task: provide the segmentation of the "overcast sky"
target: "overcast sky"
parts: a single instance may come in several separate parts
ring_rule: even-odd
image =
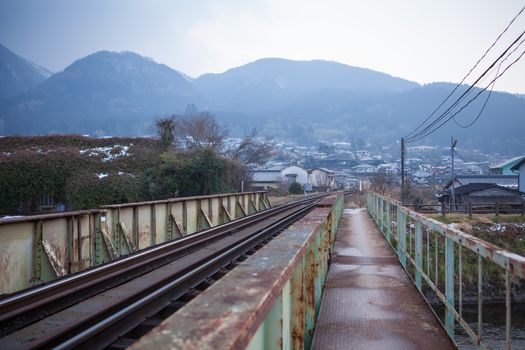
[[[64,0],[0,0],[0,43],[19,54],[55,72],[63,69],[77,59],[99,50],[134,51],[194,77],[206,72],[219,72],[264,57],[280,57],[299,60],[322,59],[373,69],[422,83],[438,81],[459,81],[514,16],[525,4],[524,0],[415,0],[397,1],[333,0],[327,1],[287,0],[190,0],[186,1],[168,0],[92,0],[86,1]],[[525,93],[525,57],[509,70],[496,86],[496,90]],[[515,23],[493,53],[498,54],[525,29],[525,12]],[[524,50],[524,44],[516,54]]]

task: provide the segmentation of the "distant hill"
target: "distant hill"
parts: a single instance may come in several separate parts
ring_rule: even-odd
[[[420,86],[416,83],[367,69],[354,67],[335,62],[317,60],[307,61],[295,61],[277,58],[266,58],[235,68],[219,74],[205,74],[197,78],[194,82],[195,87],[206,97],[207,107],[213,110],[226,110],[234,112],[250,112],[271,111],[283,107],[292,100],[300,96],[327,89],[335,89],[370,92],[396,92],[405,91]]]
[[[389,144],[407,134],[428,116],[456,85],[449,83],[434,83],[395,93],[366,93],[343,90],[325,90],[305,95],[291,103],[281,110],[273,113],[260,126],[269,134],[279,137],[290,137],[306,142],[316,142],[320,139],[328,140],[332,139],[349,140],[359,136],[377,146]],[[462,147],[478,149],[486,152],[513,153],[522,153],[525,148],[525,100],[509,93],[493,92],[485,109],[476,123],[468,128],[461,128],[452,121],[419,143],[446,144],[452,135],[459,137]],[[466,125],[475,119],[481,109],[486,97],[485,93],[460,114],[456,119],[459,124]],[[232,118],[251,119],[247,116],[241,117],[232,112]],[[262,114],[254,119],[261,120]]]
[[[295,61],[273,58],[263,59],[217,74],[206,74],[194,79],[152,60],[131,52],[117,53],[103,51],[83,58],[36,86],[13,97],[0,100],[0,134],[28,134],[75,133],[101,135],[144,135],[154,133],[152,125],[155,118],[188,110],[210,110],[235,136],[256,126],[271,137],[292,139],[305,143],[316,143],[320,140],[334,140],[349,141],[359,138],[378,146],[390,144],[410,131],[424,119],[456,85],[448,83],[438,83],[423,85],[375,71],[327,61]],[[451,122],[423,142],[446,145],[451,135],[460,137],[461,146],[505,154],[522,153],[525,148],[525,100],[522,95],[494,92],[479,120],[471,128],[463,129]],[[465,125],[475,118],[484,101],[485,93],[456,120]]]
[[[92,133],[98,130],[104,133],[124,135],[131,134],[147,133],[153,118],[183,110],[187,104],[199,102],[192,86],[181,74],[165,65],[157,63],[150,59],[131,52],[120,53],[101,51],[78,60],[61,72],[55,74],[39,86],[10,100],[2,111],[2,115],[9,133],[33,134],[50,133]]]
[[[21,57],[0,44],[0,98],[10,97],[14,96],[35,86],[47,79],[52,73],[40,66]]]

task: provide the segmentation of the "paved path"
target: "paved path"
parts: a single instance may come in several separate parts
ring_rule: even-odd
[[[325,287],[319,316],[313,340],[313,349],[455,349],[453,344],[425,301],[400,265],[395,254],[364,209],[345,209],[334,247],[332,262]]]

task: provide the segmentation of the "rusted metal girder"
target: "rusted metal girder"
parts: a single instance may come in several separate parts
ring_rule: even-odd
[[[0,220],[0,294],[12,293],[53,279],[113,260],[119,257],[153,245],[192,234],[203,229],[216,226],[247,215],[246,208],[252,213],[270,208],[266,192],[258,191],[204,196],[166,199],[166,200],[110,205],[93,210],[40,215]]]
[[[343,210],[343,193],[339,192],[322,201],[319,207],[291,226],[238,266],[134,344],[130,349],[243,349],[297,349],[310,348],[321,299],[322,288],[326,277],[333,238]]]

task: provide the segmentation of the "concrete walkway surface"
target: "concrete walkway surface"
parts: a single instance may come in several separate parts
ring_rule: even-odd
[[[443,328],[398,261],[397,257],[370,217],[365,209],[345,209],[334,247],[331,264],[326,283],[313,341],[313,349],[453,349],[456,348]]]

